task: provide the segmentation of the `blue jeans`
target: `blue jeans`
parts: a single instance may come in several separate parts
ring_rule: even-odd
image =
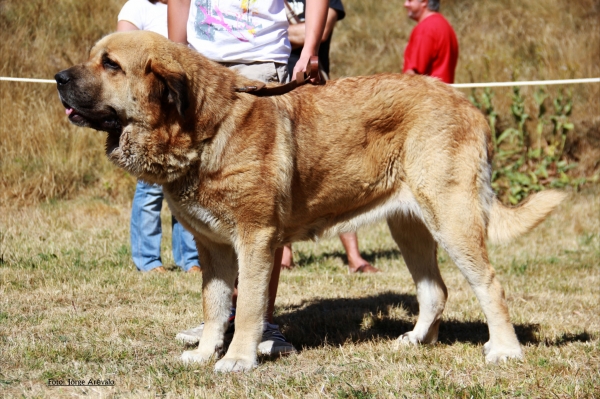
[[[133,201],[130,228],[130,232],[133,262],[140,271],[146,272],[162,265],[160,253],[162,232],[160,215],[163,199],[162,186],[148,184],[138,180]],[[185,229],[173,216],[172,221],[172,247],[175,263],[185,271],[189,270],[193,266],[199,266],[198,255],[193,235]]]

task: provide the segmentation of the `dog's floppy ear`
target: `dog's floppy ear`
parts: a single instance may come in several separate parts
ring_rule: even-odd
[[[180,64],[172,59],[165,62],[165,57],[160,61],[148,59],[146,63],[145,70],[146,74],[151,73],[155,74],[165,85],[168,91],[167,98],[169,102],[175,105],[178,112],[182,117],[189,106],[188,87],[188,80],[185,72]]]

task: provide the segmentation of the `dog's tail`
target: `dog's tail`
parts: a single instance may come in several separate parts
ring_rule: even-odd
[[[517,207],[511,208],[504,206],[496,197],[491,210],[488,228],[488,239],[493,243],[505,243],[527,232],[535,227],[544,220],[547,216],[567,195],[566,193],[554,190],[547,190],[533,194]]]

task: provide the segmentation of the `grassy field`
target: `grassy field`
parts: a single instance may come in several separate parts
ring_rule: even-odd
[[[412,328],[418,311],[413,281],[383,224],[359,231],[362,252],[383,273],[369,276],[347,274],[343,249],[338,239],[295,244],[296,269],[282,273],[275,318],[300,354],[280,359],[261,358],[259,368],[247,374],[222,375],[213,373],[212,366],[185,366],[177,359],[185,347],[174,341],[175,334],[202,321],[200,276],[187,276],[172,265],[169,231],[165,231],[163,258],[172,271],[163,276],[137,273],[129,257],[129,214],[136,179],[109,164],[104,155],[104,134],[69,125],[53,85],[0,82],[0,397],[238,397],[292,398],[483,397],[584,398],[600,397],[600,184],[590,184],[573,193],[549,219],[528,235],[507,246],[490,247],[490,257],[504,287],[517,333],[525,348],[525,361],[486,366],[480,351],[489,334],[479,304],[465,280],[443,251],[439,253],[440,266],[450,294],[437,345],[414,347],[394,347],[395,337]],[[457,31],[461,48],[456,82],[600,77],[600,2],[596,0],[541,0],[536,2],[443,0],[442,10]],[[0,0],[1,76],[51,78],[56,72],[86,58],[88,49],[98,38],[114,30],[117,14],[124,0],[85,2],[70,0]],[[346,0],[347,18],[336,27],[332,50],[333,77],[400,71],[405,43],[414,24],[406,18],[401,1]],[[597,174],[600,167],[600,84],[572,86],[574,130],[568,139],[588,172]],[[47,387],[49,379],[111,379],[115,387]],[[510,118],[511,93],[509,88],[496,90],[495,104],[501,124]],[[523,89],[529,108],[533,110],[533,89]],[[548,86],[547,91],[553,99],[562,88]],[[170,225],[168,208],[163,214],[163,225]],[[526,123],[535,131],[536,117]]]
[[[260,368],[245,374],[222,375],[213,373],[212,366],[186,366],[177,359],[185,347],[174,340],[174,334],[201,321],[200,276],[184,274],[174,267],[165,275],[140,274],[133,269],[128,248],[129,206],[102,200],[73,200],[1,212],[0,317],[0,395],[34,397],[152,397],[252,397],[279,398],[488,397],[591,398],[600,396],[600,320],[598,316],[600,240],[600,189],[596,186],[570,196],[549,219],[530,234],[507,246],[490,248],[491,260],[505,288],[513,322],[525,350],[525,361],[486,366],[481,352],[488,335],[485,321],[473,292],[444,252],[439,253],[440,266],[450,294],[440,333],[440,343],[431,346],[395,347],[394,340],[401,333],[412,328],[418,309],[412,280],[384,225],[378,225],[360,231],[361,246],[367,258],[384,272],[377,275],[348,275],[339,239],[295,244],[297,269],[283,272],[275,317],[285,334],[299,348],[299,354],[279,359],[260,358]],[[112,379],[115,387],[47,387],[48,379]],[[167,243],[164,254],[171,252]]]

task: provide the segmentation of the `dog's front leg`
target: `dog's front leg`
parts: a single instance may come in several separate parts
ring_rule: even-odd
[[[256,367],[257,348],[262,335],[268,296],[268,287],[273,265],[272,235],[267,232],[258,232],[254,234],[246,234],[245,242],[240,243],[240,247],[238,255],[239,263],[238,295],[234,337],[225,356],[215,364],[216,371],[244,371]]]
[[[237,262],[233,246],[211,242],[203,237],[197,236],[195,239],[198,250],[202,272],[202,298],[203,302],[204,326],[198,349],[184,352],[181,359],[185,362],[195,362],[202,363],[206,362],[222,353],[224,342],[224,335],[228,324],[227,319],[230,312],[231,302],[237,271]]]

